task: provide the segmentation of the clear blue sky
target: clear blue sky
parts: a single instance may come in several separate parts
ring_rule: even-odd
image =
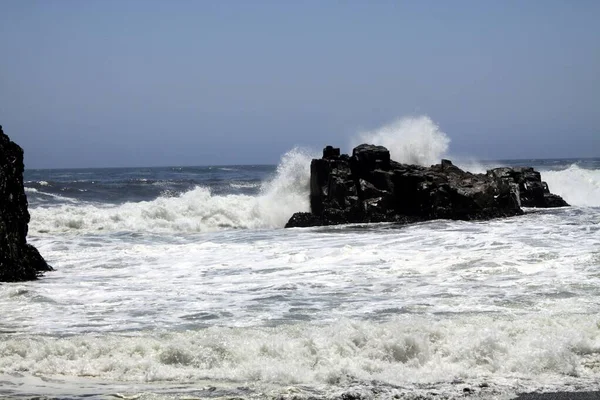
[[[600,156],[600,1],[507,0],[439,1],[186,1],[118,0],[54,1],[0,0],[0,123],[8,135],[25,149],[28,168],[276,163],[282,154],[296,145],[320,149],[326,144],[345,146],[357,131],[379,127],[405,115],[429,115],[451,139],[450,153],[484,159]]]

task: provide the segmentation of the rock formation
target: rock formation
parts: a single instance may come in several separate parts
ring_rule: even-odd
[[[313,159],[311,163],[310,196],[311,213],[295,213],[285,227],[301,227],[350,223],[389,222],[409,223],[435,219],[480,220],[518,215],[523,213],[521,206],[534,207],[568,206],[561,197],[549,193],[547,185],[542,181],[539,173],[531,168],[498,168],[481,175],[463,171],[448,160],[442,160],[440,164],[427,167],[403,164],[391,160],[389,152],[385,147],[363,144],[354,149],[352,156],[340,153],[339,149],[327,145],[321,159]]]
[[[487,171],[487,175],[494,179],[499,179],[512,185],[518,186],[520,195],[520,205],[524,207],[534,207],[543,208],[569,206],[560,196],[550,193],[547,183],[541,180],[541,176],[539,172],[530,167],[521,167],[509,168],[505,167],[503,168],[497,168]]]
[[[23,179],[24,166],[23,161],[23,151],[20,146],[11,141],[3,132],[0,125],[0,281],[22,281],[35,279],[45,271],[51,271],[52,269],[38,252],[36,248],[26,243],[26,239],[30,217],[27,207],[28,203],[24,190]]]

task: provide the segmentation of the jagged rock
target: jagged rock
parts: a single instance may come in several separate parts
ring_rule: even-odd
[[[520,198],[521,206],[526,207],[536,207],[543,208],[569,206],[567,202],[559,196],[554,194],[550,193],[547,183],[541,180],[541,176],[539,172],[530,167],[523,167],[505,168],[496,168],[487,172],[487,175],[496,179],[499,179],[511,185],[517,186],[520,194]]]
[[[52,270],[40,254],[36,248],[26,243],[26,239],[30,217],[27,208],[28,204],[23,185],[23,150],[6,136],[0,125],[0,281],[20,281],[36,279],[43,272]]]
[[[474,174],[463,171],[448,160],[442,160],[440,164],[429,167],[403,164],[391,160],[389,152],[385,147],[363,144],[353,150],[352,156],[341,154],[338,148],[327,146],[323,152],[323,158],[311,160],[310,195],[311,213],[296,213],[285,227],[300,227],[348,223],[387,222],[409,223],[434,219],[481,220],[512,216],[522,214],[521,205],[543,207],[567,205],[560,197],[549,193],[546,184],[542,182],[539,173],[531,168],[501,168],[489,171],[485,174]]]

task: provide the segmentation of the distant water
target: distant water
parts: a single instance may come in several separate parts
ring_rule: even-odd
[[[466,165],[475,171],[498,165],[530,165],[540,169],[551,190],[563,196],[574,207],[545,210],[530,209],[525,216],[484,222],[435,221],[407,226],[380,224],[301,229],[281,229],[294,211],[307,211],[310,154],[295,150],[285,155],[278,166],[232,166],[55,170],[26,170],[25,178],[31,213],[30,240],[56,269],[38,282],[0,285],[0,397],[117,398],[139,399],[235,397],[248,398],[339,398],[357,393],[366,398],[462,398],[467,387],[475,398],[513,398],[516,392],[596,390],[600,387],[600,159],[501,161]]]

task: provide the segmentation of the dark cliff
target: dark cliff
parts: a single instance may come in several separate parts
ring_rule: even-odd
[[[23,178],[24,167],[23,160],[23,150],[6,136],[0,125],[0,280],[5,282],[31,280],[36,279],[44,272],[53,270],[38,252],[36,248],[27,243],[26,239],[30,217],[28,210],[28,202],[24,191]]]
[[[311,161],[310,199],[311,213],[295,213],[285,227],[295,227],[327,225],[350,223],[387,222],[409,223],[435,219],[480,220],[518,215],[523,213],[521,206],[534,207],[552,207],[568,205],[563,199],[550,193],[546,184],[541,181],[540,173],[530,168],[500,168],[489,171],[485,174],[475,174],[463,171],[447,160],[430,167],[402,164],[391,160],[389,152],[385,147],[364,144],[354,148],[352,156],[340,154],[339,150],[328,145],[324,150],[322,158]]]

